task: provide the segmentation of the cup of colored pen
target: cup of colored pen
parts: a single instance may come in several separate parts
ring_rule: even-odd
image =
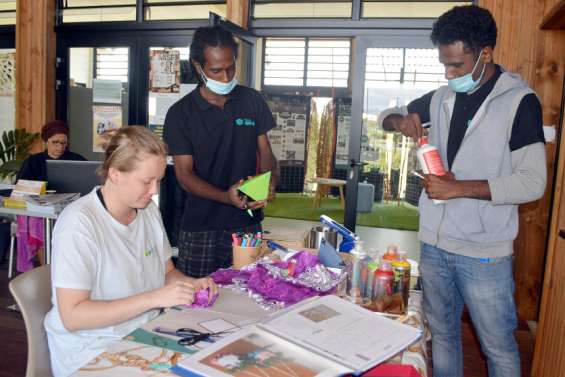
[[[240,269],[245,266],[255,262],[260,253],[262,241],[261,233],[241,233],[243,234],[233,233],[232,236],[232,245],[233,267],[235,269]]]

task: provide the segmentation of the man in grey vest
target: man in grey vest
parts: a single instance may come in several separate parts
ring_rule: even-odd
[[[442,15],[433,26],[431,40],[439,49],[439,60],[445,67],[445,74],[448,84],[411,102],[407,107],[386,110],[380,116],[384,130],[398,131],[417,140],[422,136],[422,124],[430,122],[429,143],[438,148],[444,165],[449,172],[443,176],[425,175],[424,188],[419,202],[420,220],[419,238],[422,246],[420,263],[424,294],[424,310],[432,333],[433,377],[463,377],[461,334],[461,313],[466,304],[487,361],[490,376],[520,376],[520,356],[513,332],[517,325],[512,268],[513,243],[518,231],[518,205],[538,199],[544,194],[546,179],[546,165],[540,101],[524,81],[492,61],[497,32],[496,23],[488,10],[475,6],[456,7]],[[434,204],[432,199],[444,200],[444,204]]]

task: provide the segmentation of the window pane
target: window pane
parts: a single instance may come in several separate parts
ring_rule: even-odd
[[[181,3],[185,3],[198,2],[202,3],[202,0],[145,0],[145,3],[152,3],[156,4],[163,3],[174,3],[176,2]]]
[[[427,90],[431,90],[446,83],[443,65],[439,63],[437,49],[430,49],[372,48],[367,51],[366,75],[365,80],[367,88],[377,88],[387,85],[393,87],[400,85],[404,86],[409,85],[415,88]]]
[[[119,80],[123,82],[128,82],[128,48],[96,48],[96,78],[103,79],[108,79]]]
[[[16,12],[1,12],[0,15],[0,25],[15,25],[16,23]]]
[[[16,1],[4,0],[5,1],[0,1],[0,11],[7,11],[11,10],[16,11]]]
[[[364,0],[362,6],[362,17],[367,18],[436,18],[445,12],[456,6],[467,5],[471,5],[473,1],[376,1]]]
[[[78,9],[63,9],[63,23],[80,22],[94,22],[117,21],[132,21],[136,20],[136,11],[135,7],[113,7],[109,8]]]
[[[415,153],[416,147],[411,139],[403,136],[399,133],[385,132],[376,124],[381,111],[394,106],[403,106],[426,93],[445,84],[444,67],[439,62],[437,49],[373,48],[367,50],[361,145],[361,160],[368,163],[360,173],[361,180],[366,180],[364,190],[359,189],[360,195],[365,195],[365,199],[372,199],[374,212],[376,207],[382,211],[385,224],[378,226],[412,230],[418,230],[417,200],[422,189],[421,181],[409,172],[419,169]],[[370,213],[358,213],[357,224],[371,223]],[[345,120],[341,126],[343,135],[349,134],[349,123]],[[342,158],[335,163],[342,166],[346,165],[345,154],[341,152]],[[368,197],[367,183],[373,185],[372,198]]]
[[[298,79],[280,78],[271,78],[265,77],[264,80],[264,85],[283,86],[303,86],[303,82],[302,78]]]
[[[100,134],[107,130],[117,128],[128,124],[128,104],[129,100],[128,75],[128,63],[129,49],[125,47],[109,47],[105,48],[80,47],[69,49],[69,73],[67,103],[67,118],[71,132],[71,151],[79,153],[90,160],[99,160],[101,156]],[[116,60],[117,56],[121,60]]]
[[[253,13],[253,17],[258,19],[261,18],[351,18],[351,2],[327,2],[321,1],[319,2],[306,2],[302,3],[298,2],[287,3],[281,2],[276,2],[264,3],[256,2]]]
[[[119,5],[135,5],[137,0],[67,0],[65,3],[65,8],[81,7],[86,6],[98,6]]]
[[[209,13],[212,12],[226,18],[227,12],[226,4],[204,4],[202,5],[180,5],[158,6],[147,6],[145,10],[145,20],[164,20],[187,19],[209,19]]]
[[[350,40],[346,39],[310,39],[308,45],[307,86],[340,87],[348,87],[349,68]]]
[[[283,39],[281,38],[267,38],[265,44],[264,73],[264,85],[303,86],[305,53],[306,42],[304,38]]]

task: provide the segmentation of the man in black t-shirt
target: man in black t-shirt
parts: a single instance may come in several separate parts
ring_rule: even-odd
[[[488,10],[475,6],[456,7],[442,15],[433,26],[431,38],[439,51],[439,60],[444,66],[448,84],[410,103],[407,108],[384,112],[382,125],[385,130],[396,130],[417,140],[422,136],[422,124],[430,122],[429,143],[437,147],[447,172],[444,176],[426,175],[423,181],[424,189],[419,201],[420,225],[418,236],[421,242],[420,267],[424,297],[424,312],[432,334],[433,377],[462,377],[461,317],[463,306],[467,307],[488,363],[489,376],[520,376],[520,357],[513,333],[517,325],[512,267],[513,242],[518,232],[518,204],[535,200],[543,196],[546,180],[545,150],[540,102],[525,81],[492,62],[497,30],[495,22]],[[433,204],[432,199],[444,200],[444,204]]]
[[[191,63],[200,81],[199,86],[172,106],[167,113],[164,126],[164,137],[174,161],[177,179],[188,194],[180,227],[178,242],[179,253],[177,268],[192,277],[203,277],[220,268],[230,267],[232,261],[232,234],[236,232],[254,233],[261,230],[262,208],[274,198],[277,174],[277,165],[266,133],[275,126],[274,118],[261,94],[250,88],[237,85],[236,70],[237,45],[231,33],[219,27],[204,27],[197,30],[190,48]],[[268,171],[272,171],[268,201],[249,202],[237,192],[244,179]],[[248,214],[247,209],[253,210],[253,217]]]

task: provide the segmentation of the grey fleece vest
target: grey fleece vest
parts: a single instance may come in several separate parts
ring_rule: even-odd
[[[456,254],[472,257],[483,258],[487,257],[494,258],[510,255],[513,251],[513,240],[517,237],[518,225],[518,205],[493,205],[491,201],[464,198],[447,200],[444,204],[434,205],[423,190],[419,200],[420,220],[419,240]],[[451,167],[453,173],[458,180],[486,180],[512,174],[511,153],[509,142],[516,112],[523,96],[533,92],[519,76],[504,71],[470,123],[461,145]],[[455,101],[455,93],[446,86],[438,89],[433,96],[430,105],[431,126],[428,141],[439,149],[444,165],[447,166],[447,144],[451,119]]]

